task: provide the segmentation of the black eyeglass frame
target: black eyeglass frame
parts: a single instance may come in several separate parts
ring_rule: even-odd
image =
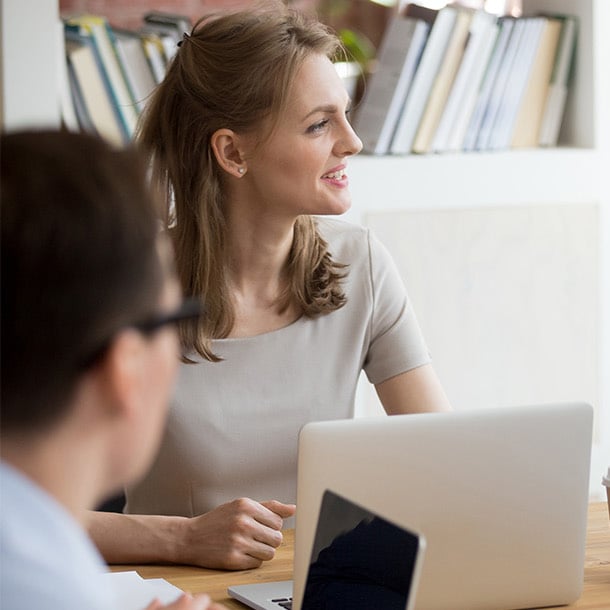
[[[202,302],[196,298],[186,298],[182,302],[175,310],[164,314],[160,314],[140,322],[132,323],[128,323],[115,331],[112,336],[108,339],[88,357],[82,360],[82,368],[85,369],[91,366],[104,354],[111,342],[114,335],[122,330],[130,328],[134,329],[143,334],[148,336],[153,334],[165,326],[177,324],[184,321],[199,319],[205,312],[205,308]]]
[[[159,315],[138,323],[127,325],[127,326],[135,329],[146,335],[152,334],[164,326],[176,324],[187,320],[200,318],[204,313],[205,309],[201,301],[196,298],[187,298],[172,312]]]

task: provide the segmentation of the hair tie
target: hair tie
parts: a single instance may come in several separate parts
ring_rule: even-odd
[[[183,37],[183,39],[177,42],[177,46],[180,47],[181,47],[182,43],[190,38],[189,34],[186,32],[184,32]]]

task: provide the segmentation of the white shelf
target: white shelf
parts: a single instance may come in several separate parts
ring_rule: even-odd
[[[348,160],[348,172],[353,200],[351,218],[355,221],[368,211],[388,211],[426,207],[473,207],[483,205],[513,205],[539,203],[560,203],[591,202],[599,200],[599,154],[592,149],[561,148],[557,149],[415,156],[380,156],[360,155]]]

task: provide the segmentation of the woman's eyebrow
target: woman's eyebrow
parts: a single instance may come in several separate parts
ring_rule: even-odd
[[[337,112],[337,106],[330,104],[328,105],[324,105],[318,106],[311,110],[304,118],[304,120],[315,114],[320,112],[327,113],[333,113]]]
[[[320,112],[325,113],[338,113],[338,106],[334,104],[326,104],[318,106],[313,109],[305,116],[303,120],[307,120],[310,116]],[[349,100],[346,107],[347,109],[351,108],[351,100]]]

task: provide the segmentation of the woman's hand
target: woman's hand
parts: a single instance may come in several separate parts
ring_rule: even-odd
[[[240,498],[224,504],[209,512],[192,518],[160,515],[135,515],[90,511],[87,516],[88,531],[108,564],[170,563],[194,565],[207,568],[240,570],[258,567],[264,561],[272,559],[276,549],[282,542],[283,520],[294,515],[296,508],[294,504],[284,504],[275,500],[260,503],[248,498]]]
[[[255,568],[274,557],[275,550],[281,543],[283,539],[281,531],[284,519],[293,516],[296,508],[294,504],[284,504],[275,500],[260,502],[247,498],[240,498],[222,505],[211,511],[188,520],[184,528],[180,554],[182,555],[180,562],[209,568],[239,570]]]

